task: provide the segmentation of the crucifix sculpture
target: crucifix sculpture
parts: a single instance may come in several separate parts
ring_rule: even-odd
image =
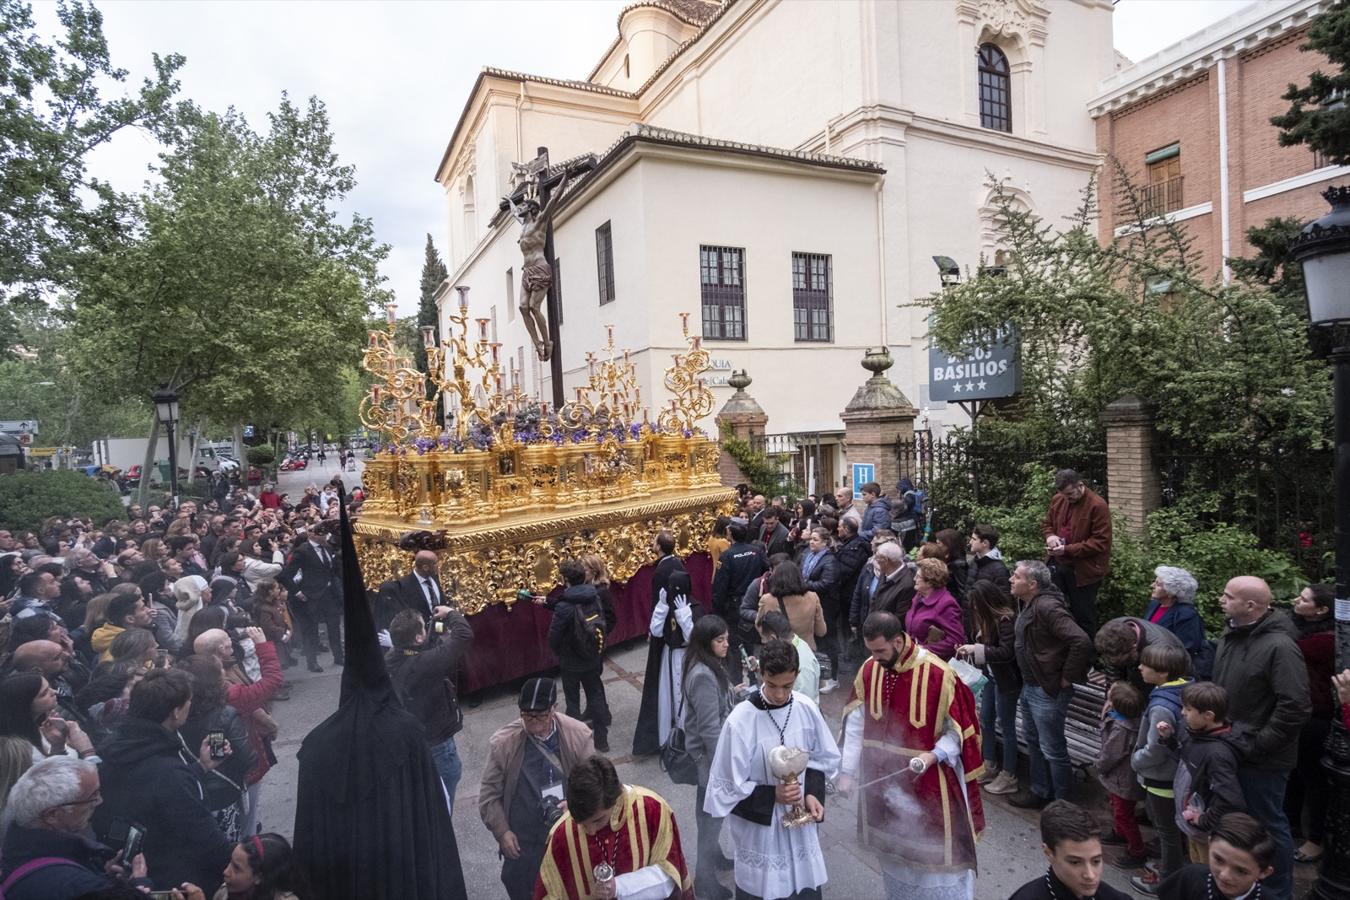
[[[594,167],[594,156],[568,163],[560,172],[551,172],[547,147],[539,147],[536,158],[525,164],[512,164],[512,192],[503,198],[499,208],[510,212],[522,224],[518,241],[523,257],[519,308],[539,359],[549,362],[555,406],[563,403],[562,369],[558,346],[560,317],[557,288],[555,281],[552,218],[571,178]]]

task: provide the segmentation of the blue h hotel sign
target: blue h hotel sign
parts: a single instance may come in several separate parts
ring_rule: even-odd
[[[929,350],[929,397],[935,401],[967,402],[1015,396],[1020,390],[1020,371],[1017,354],[1018,349],[1016,333],[1012,328],[1001,329],[988,343],[969,343],[957,354],[946,354],[931,342]]]
[[[853,496],[855,500],[861,499],[863,486],[875,480],[875,464],[869,464],[853,463],[852,468],[852,482]]]

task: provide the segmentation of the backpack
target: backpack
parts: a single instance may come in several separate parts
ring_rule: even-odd
[[[572,625],[573,631],[573,643],[582,659],[588,661],[599,660],[603,655],[606,643],[605,619],[600,603],[598,599],[587,603],[575,605]]]

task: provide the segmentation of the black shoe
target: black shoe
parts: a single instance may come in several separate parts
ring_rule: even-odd
[[[1050,803],[1050,798],[1042,797],[1030,791],[1023,793],[1019,793],[1011,797],[1008,802],[1011,806],[1024,809],[1041,809]]]
[[[1122,869],[1136,869],[1141,868],[1146,864],[1148,860],[1146,856],[1131,856],[1127,851],[1116,857],[1111,864],[1116,867]]]
[[[320,666],[316,660],[309,660],[307,666],[309,672],[314,673],[321,673],[325,670]]]
[[[1103,835],[1100,839],[1100,843],[1109,846],[1123,846],[1127,843],[1124,837],[1123,837],[1113,830]]]
[[[345,666],[345,657],[341,656],[335,656],[333,660],[334,665],[340,667]]]
[[[715,866],[718,871],[734,871],[734,860],[721,854],[715,861]]]
[[[281,659],[281,667],[284,669],[289,669],[294,667],[299,663],[293,657],[285,657]]]
[[[610,753],[610,746],[606,737],[596,737],[594,742],[596,751],[600,753]]]

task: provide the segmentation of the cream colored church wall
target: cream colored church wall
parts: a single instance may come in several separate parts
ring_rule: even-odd
[[[693,48],[643,96],[645,122],[658,126],[732,140],[792,148],[838,113],[856,107],[861,101],[859,4],[817,0],[738,4]],[[698,61],[693,77],[680,73],[691,53]],[[732,32],[729,25],[744,18],[745,22]],[[722,40],[709,40],[716,35],[726,35]]]

